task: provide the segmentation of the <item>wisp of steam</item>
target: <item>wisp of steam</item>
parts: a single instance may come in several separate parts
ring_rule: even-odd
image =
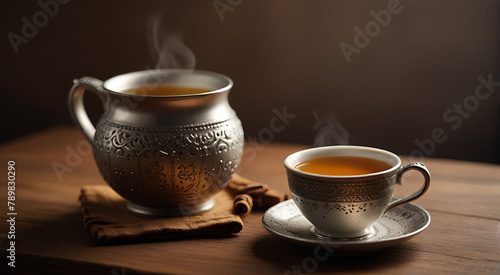
[[[312,111],[316,121],[316,122],[313,128],[316,132],[313,145],[315,147],[334,145],[344,145],[349,144],[349,139],[350,137],[348,131],[341,126],[340,121],[336,115],[332,113],[326,114],[316,109]]]
[[[178,33],[167,33],[161,26],[161,15],[156,15],[149,22],[148,30],[150,51],[153,55],[153,59],[157,60],[156,69],[167,68],[193,69],[195,68],[196,60],[194,54],[183,42],[182,34]]]

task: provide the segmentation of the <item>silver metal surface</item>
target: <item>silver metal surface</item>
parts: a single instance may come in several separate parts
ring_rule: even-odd
[[[194,205],[179,205],[179,207],[171,208],[155,208],[142,206],[128,201],[126,207],[128,211],[134,214],[144,216],[185,216],[197,214],[210,210],[215,204],[215,199],[210,199],[202,203]]]
[[[190,215],[205,210],[213,205],[212,197],[226,186],[241,160],[244,141],[242,125],[228,101],[228,94],[233,82],[228,77],[209,72],[188,70],[148,70],[117,76],[104,82],[87,76],[76,81],[69,94],[69,108],[74,121],[82,130],[93,145],[95,159],[102,176],[115,191],[130,202],[128,209],[141,215],[158,215],[162,213],[166,215]],[[140,87],[145,84],[164,84],[207,89],[211,92],[192,95],[165,96],[131,95],[120,91]],[[83,95],[86,90],[96,93],[101,99],[106,111],[94,127],[88,118],[83,105]],[[188,208],[198,210],[184,211]],[[183,210],[179,207],[188,207]]]
[[[391,211],[385,214],[373,224],[372,228],[373,234],[366,238],[360,239],[342,240],[320,236],[316,233],[313,225],[305,218],[292,200],[287,200],[276,205],[268,209],[264,214],[262,220],[263,225],[267,230],[276,235],[289,241],[314,248],[320,246],[324,248],[328,248],[332,255],[337,256],[355,256],[364,255],[380,251],[407,241],[427,228],[431,221],[431,216],[426,210],[419,206],[409,203],[396,207]]]

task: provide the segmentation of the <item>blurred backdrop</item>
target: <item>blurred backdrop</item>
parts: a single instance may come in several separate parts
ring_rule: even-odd
[[[2,123],[0,143],[53,126],[72,124],[67,109],[67,95],[73,79],[88,75],[104,80],[118,74],[155,67],[165,53],[156,50],[171,51],[170,57],[175,59],[159,66],[188,66],[226,74],[234,80],[235,85],[230,95],[230,103],[242,120],[247,140],[258,150],[266,150],[262,145],[271,142],[301,143],[307,146],[346,143],[380,147],[404,155],[447,158],[500,163],[500,148],[499,1],[491,0],[471,1],[464,0],[420,1],[403,0],[351,1],[248,0],[168,1],[99,1],[41,0],[37,1],[1,1],[1,33],[3,37],[0,52],[2,59],[0,113]],[[97,119],[102,111],[100,104],[92,95],[87,95],[86,103],[93,119]],[[274,117],[280,120],[285,127],[270,127]],[[186,60],[190,51],[197,60]],[[166,46],[161,44],[176,39]]]

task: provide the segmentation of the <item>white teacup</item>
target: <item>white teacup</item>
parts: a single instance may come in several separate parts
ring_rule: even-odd
[[[396,206],[409,202],[418,198],[426,192],[430,184],[430,173],[422,163],[411,163],[401,166],[401,159],[393,153],[380,149],[358,146],[329,146],[309,149],[294,153],[287,157],[284,162],[287,172],[289,187],[294,201],[301,212],[314,226],[316,233],[321,236],[338,239],[365,239],[374,234],[372,225],[385,213]],[[330,156],[353,156],[369,158],[383,161],[389,164],[390,168],[379,172],[367,174],[347,176],[323,175],[301,171],[296,168],[298,164],[308,160]],[[424,176],[425,182],[419,190],[408,196],[391,202],[396,184],[401,184],[402,174],[411,169],[417,170]]]

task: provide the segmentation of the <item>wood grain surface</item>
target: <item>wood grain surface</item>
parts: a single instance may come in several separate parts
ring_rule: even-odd
[[[0,197],[1,201],[0,216],[3,221],[8,220],[7,197],[7,162],[13,159],[16,163],[16,255],[15,268],[9,267],[5,256],[9,243],[8,236],[9,226],[5,221],[0,227],[0,243],[2,254],[0,273],[5,274],[47,273],[54,274],[136,274],[147,273],[170,274],[325,274],[329,273],[364,274],[500,274],[500,166],[487,164],[429,158],[424,160],[432,175],[431,187],[428,192],[415,203],[428,210],[432,218],[430,226],[423,232],[404,244],[370,255],[358,257],[330,257],[324,261],[311,261],[315,253],[309,248],[299,246],[274,236],[264,229],[261,222],[263,212],[253,212],[243,218],[244,230],[233,237],[209,237],[183,238],[159,242],[133,243],[118,245],[99,245],[93,241],[88,230],[83,226],[78,197],[81,186],[92,184],[105,185],[100,176],[86,140],[76,128],[68,127],[50,129],[0,146]],[[286,155],[306,147],[298,145],[270,143],[257,146],[248,145],[238,172],[243,176],[269,185],[283,192],[288,192],[283,161]],[[409,173],[404,178],[403,185],[397,187],[396,196],[403,196],[418,188],[422,180],[417,173]],[[66,171],[58,177],[52,165],[66,165]],[[79,157],[71,156],[76,151]]]

